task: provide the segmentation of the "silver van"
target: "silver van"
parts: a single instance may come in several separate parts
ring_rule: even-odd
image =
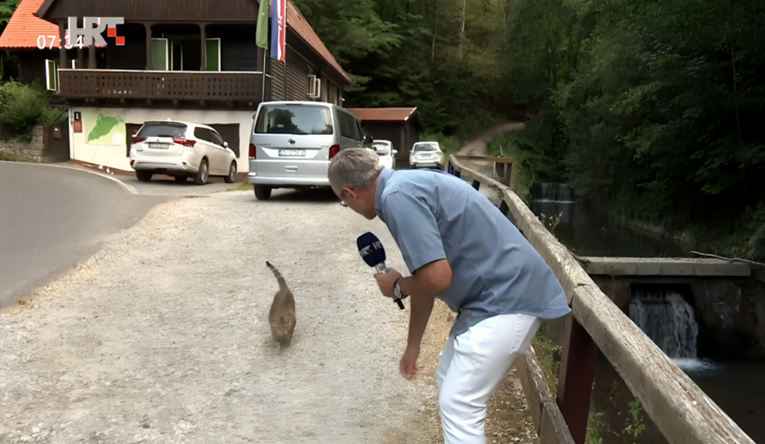
[[[248,182],[254,184],[254,193],[259,200],[269,199],[272,188],[329,187],[328,166],[332,157],[342,149],[366,146],[366,140],[372,140],[364,136],[360,120],[347,110],[329,103],[313,102],[285,101],[287,102],[261,102],[253,119],[253,129],[250,137]]]

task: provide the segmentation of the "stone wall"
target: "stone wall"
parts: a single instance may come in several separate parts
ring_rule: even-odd
[[[33,162],[42,162],[44,154],[44,130],[42,126],[37,126],[33,129],[32,136],[32,140],[27,143],[20,143],[12,140],[0,141],[0,152],[8,155],[17,160]]]

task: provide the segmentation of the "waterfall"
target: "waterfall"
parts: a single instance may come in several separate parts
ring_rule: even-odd
[[[573,191],[567,184],[557,183],[540,183],[532,185],[532,198],[534,201],[551,202],[574,202],[573,195]]]
[[[693,308],[679,293],[672,291],[650,291],[642,289],[635,289],[629,307],[629,315],[632,320],[648,336],[672,359],[691,359],[697,357],[696,341],[698,334],[698,326],[696,322]]]

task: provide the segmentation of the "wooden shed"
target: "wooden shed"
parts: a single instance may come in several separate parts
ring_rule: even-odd
[[[358,117],[367,133],[375,139],[390,140],[397,152],[396,159],[407,159],[414,143],[419,141],[420,134],[424,131],[424,126],[415,106],[410,108],[349,108],[348,110]]]

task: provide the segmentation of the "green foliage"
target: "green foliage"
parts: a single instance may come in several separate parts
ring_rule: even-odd
[[[629,404],[629,421],[628,426],[624,429],[624,433],[631,435],[633,439],[637,439],[640,434],[646,429],[646,425],[642,423],[644,411],[641,403],[639,399],[635,398]]]
[[[501,19],[506,0],[399,0],[374,2],[369,0],[295,0],[297,5],[327,46],[353,78],[355,85],[345,89],[345,107],[386,107],[417,106],[428,133],[455,137],[465,140],[478,131],[493,124],[498,117],[513,107],[506,99],[499,70],[504,40],[504,31]],[[461,31],[464,16],[465,32]]]
[[[7,24],[16,9],[20,3],[21,0],[5,0],[0,3],[0,25]]]
[[[62,114],[60,109],[49,107],[48,97],[49,93],[42,85],[41,81],[37,80],[30,85],[23,84],[12,80],[0,85],[0,121],[9,125],[19,134],[19,141],[24,142],[30,141],[33,128],[38,125],[48,125],[60,122],[66,117],[66,113]]]
[[[693,0],[516,0],[509,10],[507,39],[512,55],[503,60],[503,71],[516,102],[541,112],[522,133],[506,138],[521,152],[516,156],[531,173],[534,180],[564,180],[622,217],[651,221],[672,229],[692,229],[700,240],[752,244],[765,220],[758,224],[752,210],[765,200],[765,132],[760,128],[765,112],[765,30],[761,25],[765,2],[754,0],[700,2]]]
[[[532,340],[532,344],[537,355],[539,361],[552,394],[557,395],[557,388],[558,376],[560,369],[562,347],[553,343],[547,335],[549,329],[549,325],[546,321],[542,321],[537,332]]]
[[[37,85],[28,86],[14,81],[10,81],[0,85],[0,121],[9,125],[20,134],[19,141],[27,141],[31,140],[31,134],[34,127],[39,124],[48,107],[48,102],[45,92]]]

